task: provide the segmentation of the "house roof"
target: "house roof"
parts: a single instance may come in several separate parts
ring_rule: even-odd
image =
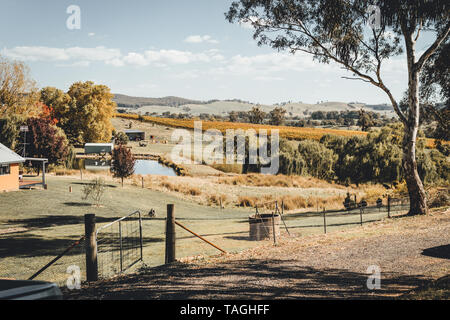
[[[108,146],[112,147],[115,145],[112,143],[87,143],[86,142],[85,147],[88,146]]]
[[[0,164],[5,164],[20,163],[25,162],[25,159],[20,156],[7,147],[0,143]]]
[[[125,130],[125,133],[146,133],[144,131],[140,130],[133,130],[129,129],[131,130]]]

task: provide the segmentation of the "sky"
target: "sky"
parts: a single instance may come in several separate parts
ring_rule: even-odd
[[[349,75],[336,64],[324,65],[314,61],[306,54],[293,55],[287,52],[278,52],[268,47],[258,47],[253,37],[251,28],[245,24],[229,24],[224,15],[232,1],[228,0],[107,0],[0,0],[0,55],[12,59],[24,61],[30,68],[32,77],[36,80],[39,87],[51,86],[66,90],[76,81],[91,81],[109,86],[112,92],[135,96],[150,97],[176,96],[199,100],[222,99],[241,99],[255,103],[270,104],[289,101],[311,103],[320,101],[363,102],[372,104],[389,103],[386,94],[379,89],[365,82],[341,79]],[[407,85],[406,61],[401,57],[396,57],[388,62],[382,71],[387,85],[397,99],[401,99]],[[73,11],[66,12],[71,5],[80,7],[80,29],[69,29],[66,21],[77,22],[71,19]]]

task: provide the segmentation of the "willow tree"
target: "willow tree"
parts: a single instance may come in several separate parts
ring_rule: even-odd
[[[233,2],[225,16],[230,23],[250,23],[254,29],[254,37],[260,45],[266,45],[279,50],[289,50],[293,53],[302,52],[310,54],[320,63],[335,62],[354,75],[348,79],[361,80],[377,87],[386,94],[404,127],[403,154],[402,162],[410,199],[410,214],[426,214],[428,210],[425,191],[417,170],[416,153],[416,144],[419,125],[420,109],[419,96],[420,74],[423,68],[430,62],[430,58],[448,38],[450,27],[450,3],[446,0],[397,0],[375,0],[371,1],[357,0],[242,0]],[[389,58],[401,54],[406,51],[405,66],[408,71],[408,106],[405,112],[401,110],[398,102],[383,80],[382,67]],[[426,42],[428,46],[419,53],[416,46],[418,39],[427,34]]]

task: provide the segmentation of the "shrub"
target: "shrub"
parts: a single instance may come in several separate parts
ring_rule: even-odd
[[[83,187],[83,195],[82,199],[86,201],[89,197],[96,203],[94,204],[98,207],[100,203],[102,197],[104,193],[106,188],[104,179],[102,178],[97,178],[92,181],[92,182],[88,184]]]

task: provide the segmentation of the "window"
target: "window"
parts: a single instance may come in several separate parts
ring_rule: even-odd
[[[10,173],[10,165],[1,165],[0,163],[0,175],[9,175]]]

